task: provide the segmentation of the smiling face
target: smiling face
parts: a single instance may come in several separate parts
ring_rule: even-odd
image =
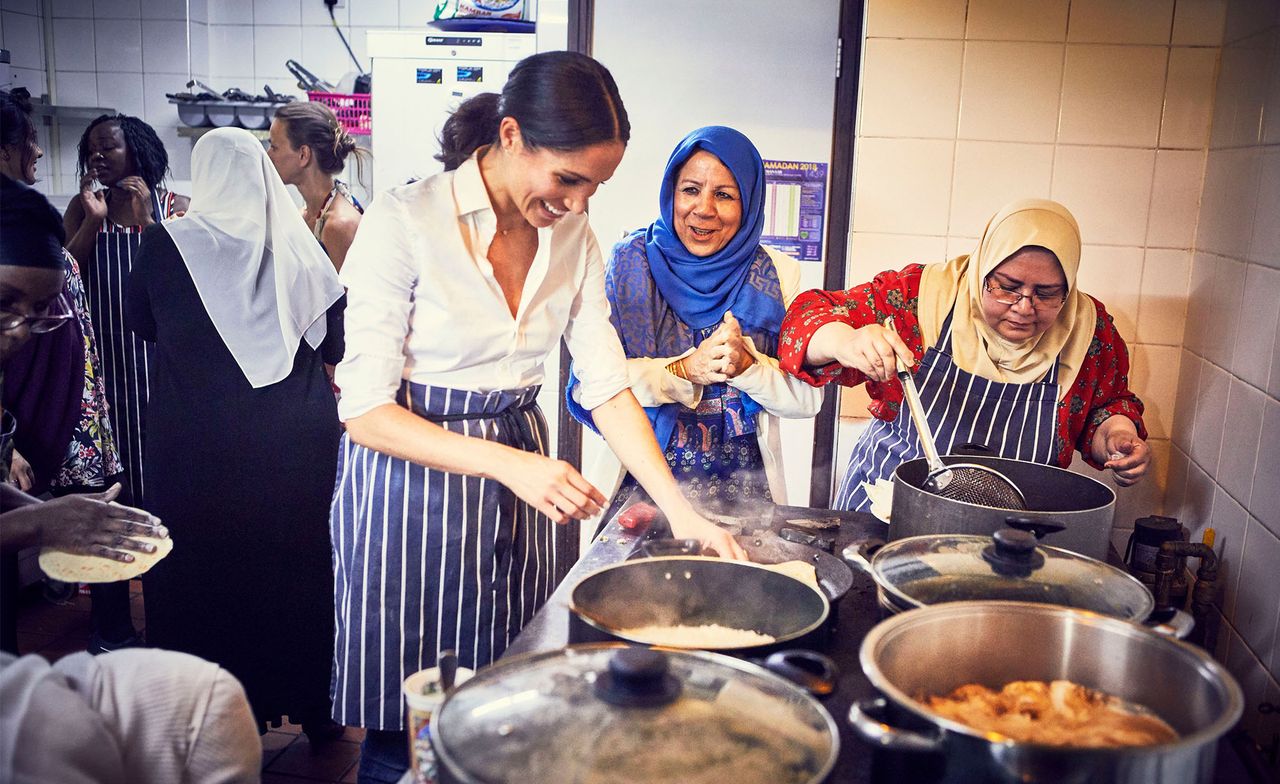
[[[1054,306],[1032,305],[1032,297],[1025,296],[1012,306],[997,302],[990,289],[996,286],[1025,295],[1035,294],[1044,297],[1060,297],[1066,293],[1066,279],[1059,263],[1053,254],[1041,248],[1025,247],[1007,258],[988,275],[981,298],[983,318],[987,325],[1005,339],[1014,342],[1022,342],[1042,334],[1052,326],[1062,308],[1061,302]]]
[[[509,167],[506,183],[507,194],[525,220],[536,228],[547,228],[568,213],[585,214],[589,199],[603,183],[612,177],[625,152],[625,145],[619,141],[600,142],[576,150],[562,151],[543,148],[531,149],[525,146],[520,136],[518,123],[508,116],[502,120],[498,137],[504,151],[513,156],[513,165]]]
[[[113,185],[122,179],[137,174],[123,133],[118,123],[108,121],[100,123],[90,132],[86,165],[86,171],[93,174],[100,183],[107,186]]]
[[[36,181],[36,161],[43,156],[43,151],[38,145],[33,127],[26,143],[18,144],[0,145],[0,172],[14,180],[23,182],[29,185],[34,185]]]
[[[286,185],[295,184],[306,164],[300,151],[293,146],[288,137],[286,121],[275,119],[271,125],[269,135],[270,144],[266,152],[276,169],[282,180]]]
[[[695,256],[706,257],[718,252],[730,242],[741,226],[743,213],[740,189],[732,172],[714,154],[700,149],[681,166],[674,185],[673,206],[674,230],[686,249]]]

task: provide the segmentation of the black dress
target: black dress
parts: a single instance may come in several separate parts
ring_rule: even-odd
[[[253,389],[214,327],[175,244],[162,226],[148,228],[127,285],[127,310],[136,334],[154,344],[144,455],[148,510],[162,518],[175,542],[173,552],[144,576],[147,642],[157,647],[188,652],[223,665],[243,683],[258,720],[275,724],[283,714],[295,722],[326,719],[334,628],[333,578],[327,514],[334,484],[340,431],[335,400],[322,363],[340,361],[342,338],[338,304],[330,312],[328,335],[320,352],[301,342],[290,375],[274,385]]]

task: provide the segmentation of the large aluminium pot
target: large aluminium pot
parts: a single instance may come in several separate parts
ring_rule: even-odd
[[[1132,623],[1067,608],[1018,602],[960,602],[919,609],[893,616],[874,627],[861,645],[860,658],[864,672],[883,697],[855,702],[848,717],[858,734],[881,748],[943,754],[948,781],[1050,784],[1206,784],[1212,780],[1217,740],[1235,724],[1244,709],[1241,689],[1227,671],[1199,648],[1160,635]],[[1180,735],[1173,743],[1142,747],[1090,749],[1019,743],[994,733],[987,734],[934,713],[916,699],[923,695],[945,695],[963,684],[978,683],[996,690],[1015,680],[1068,680],[1151,709]]]
[[[1023,493],[1027,502],[1026,512],[1020,512],[950,500],[922,489],[929,472],[924,458],[904,462],[895,469],[889,540],[926,534],[967,534],[990,535],[1004,526],[1010,515],[1028,515],[1063,524],[1065,529],[1054,536],[1054,545],[1099,560],[1106,560],[1110,539],[1116,496],[1113,490],[1097,480],[1057,467],[1017,460],[977,455],[946,455],[941,460],[948,464],[966,462],[987,466],[1005,474]]]
[[[778,661],[772,657],[762,666],[721,654],[630,647],[615,643],[578,646],[499,660],[450,693],[432,719],[432,740],[443,784],[724,784],[809,784],[822,781],[833,768],[839,749],[838,728],[829,713],[803,689],[771,671]]]

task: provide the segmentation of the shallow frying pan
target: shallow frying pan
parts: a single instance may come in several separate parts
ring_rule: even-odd
[[[840,558],[819,549],[795,542],[788,541],[771,532],[762,532],[754,534],[739,535],[734,537],[753,563],[771,565],[792,561],[801,561],[814,565],[818,582],[822,591],[833,606],[846,594],[853,584],[853,573],[849,565]],[[701,554],[699,540],[683,539],[655,539],[645,542],[640,549],[638,557],[692,556]]]

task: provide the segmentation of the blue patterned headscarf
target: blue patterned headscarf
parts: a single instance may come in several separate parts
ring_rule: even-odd
[[[611,318],[628,358],[677,356],[702,342],[719,324],[725,312],[731,310],[759,351],[776,356],[778,332],[785,312],[778,275],[770,257],[759,242],[763,227],[765,181],[762,159],[753,144],[741,132],[722,126],[711,126],[693,131],[680,142],[668,161],[660,192],[660,218],[648,227],[633,233],[615,247],[606,272],[606,291],[611,307]],[[743,200],[742,221],[738,231],[725,247],[711,256],[697,257],[687,250],[674,231],[674,191],[680,169],[698,149],[715,154],[735,177]],[[670,404],[646,409],[661,447],[667,447],[680,406]],[[572,373],[566,393],[567,407],[576,418],[594,428],[590,414],[572,399],[577,377]],[[743,411],[750,420],[761,408],[758,403],[742,393]]]

